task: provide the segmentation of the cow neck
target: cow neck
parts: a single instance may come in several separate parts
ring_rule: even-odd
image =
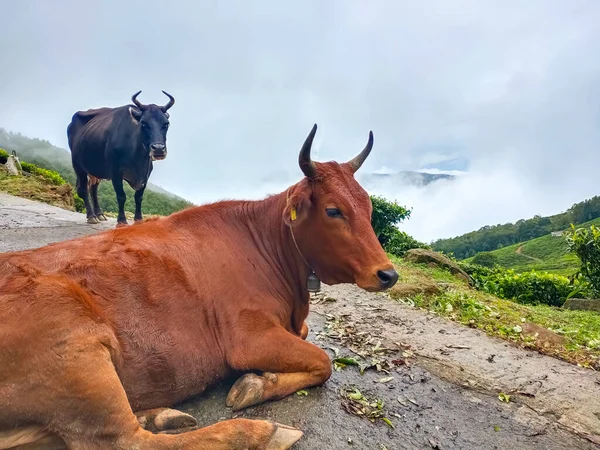
[[[287,293],[286,297],[295,302],[308,303],[309,297],[306,284],[306,280],[312,271],[300,252],[301,243],[297,246],[291,233],[290,228],[283,220],[283,213],[287,203],[286,193],[281,193],[261,201],[247,203],[247,213],[248,225],[253,236],[256,247],[269,264],[273,271],[274,284],[281,283],[283,288]]]

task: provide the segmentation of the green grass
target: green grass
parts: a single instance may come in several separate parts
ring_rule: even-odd
[[[518,272],[523,272],[533,270],[567,276],[572,274],[578,269],[579,261],[575,255],[567,253],[567,246],[564,237],[549,234],[523,243],[512,245],[490,252],[497,257],[498,264],[503,267],[513,269]],[[600,223],[600,218],[598,218],[576,226],[579,227],[588,227],[593,224],[599,227]],[[471,262],[473,258],[467,258],[465,262]],[[519,247],[521,247],[521,254],[516,253]]]
[[[471,288],[467,283],[452,276],[449,272],[442,269],[413,264],[392,256],[392,260],[400,274],[400,283],[445,283],[447,288],[437,295],[416,294],[408,298],[398,298],[394,294],[394,288],[390,293],[391,297],[471,327],[481,329],[489,335],[501,338],[523,347],[537,350],[542,353],[557,357],[575,364],[600,370],[600,314],[592,311],[577,311],[542,305],[525,305],[502,299]],[[564,338],[564,343],[548,345],[521,331],[522,326],[527,322],[540,326],[551,331]]]

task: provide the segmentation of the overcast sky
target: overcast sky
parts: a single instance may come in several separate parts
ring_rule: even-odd
[[[0,79],[0,127],[45,139],[66,149],[66,127],[75,110],[126,104],[138,89],[141,102],[165,104],[162,88],[176,97],[168,138],[169,158],[156,164],[151,181],[197,203],[224,198],[256,198],[279,191],[301,178],[296,153],[314,122],[320,126],[314,148],[316,160],[349,160],[364,146],[370,128],[376,137],[373,151],[361,171],[396,170],[445,167],[444,160],[460,159],[469,172],[457,182],[433,185],[426,189],[380,189],[381,193],[413,208],[413,218],[401,227],[423,240],[455,235],[489,224],[562,211],[573,203],[599,193],[600,140],[600,2],[570,0],[452,1],[250,1],[71,1],[22,0],[1,2]]]

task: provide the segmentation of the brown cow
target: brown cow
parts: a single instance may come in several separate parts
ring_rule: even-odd
[[[353,283],[372,292],[392,287],[399,277],[374,234],[370,221],[372,209],[369,197],[353,176],[372,149],[373,136],[359,156],[344,164],[311,162],[310,151],[316,129],[315,125],[300,151],[299,164],[306,177],[283,192],[260,201],[225,201],[187,209],[167,217],[35,249],[0,255],[0,449],[43,439],[37,443],[57,442],[71,449],[288,449],[301,437],[302,431],[264,420],[231,419],[208,427],[181,432],[163,430],[197,424],[192,417],[167,408],[200,393],[220,379],[237,374],[245,374],[231,387],[226,404],[236,410],[289,395],[298,390],[323,384],[331,376],[331,362],[325,351],[306,341],[309,295],[306,285],[311,269],[326,284]]]

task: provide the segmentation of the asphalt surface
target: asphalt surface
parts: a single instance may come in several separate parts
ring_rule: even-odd
[[[502,449],[594,449],[599,447],[589,441],[571,434],[558,427],[551,426],[538,415],[517,404],[499,402],[497,394],[478,391],[444,381],[418,365],[410,364],[397,366],[388,374],[369,369],[361,376],[357,367],[349,366],[333,373],[332,377],[324,386],[307,390],[307,395],[294,395],[276,402],[271,402],[236,413],[225,407],[225,400],[231,380],[212,388],[199,397],[180,404],[178,408],[195,416],[202,425],[209,425],[218,421],[234,417],[267,418],[302,429],[304,436],[293,448],[300,450],[332,449]],[[0,193],[0,252],[38,247],[53,242],[75,238],[115,226],[114,219],[98,225],[87,225],[84,215],[13,197]],[[341,389],[352,385],[371,398],[383,400],[383,413],[392,422],[393,428],[380,419],[372,423],[366,418],[349,413],[342,405]],[[326,349],[331,346],[337,347],[342,355],[352,355],[350,351],[333,338],[316,339],[316,335],[324,330],[327,323],[327,316],[312,312],[308,321],[310,329],[309,340]],[[394,379],[387,382],[377,382],[390,376]]]

